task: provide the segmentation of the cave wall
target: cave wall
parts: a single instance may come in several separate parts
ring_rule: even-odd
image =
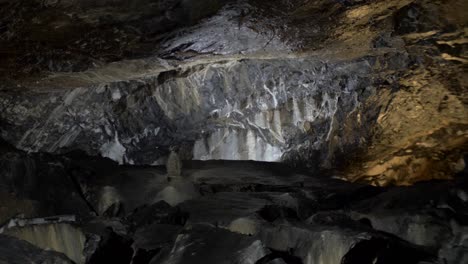
[[[393,1],[157,1],[131,1],[89,1],[1,2],[5,16],[0,41],[6,47],[0,68],[4,76],[0,91],[0,136],[16,147],[29,152],[66,153],[75,150],[85,151],[89,155],[107,157],[121,164],[155,165],[164,163],[170,149],[176,150],[184,160],[207,160],[217,159],[234,160],[281,161],[298,166],[319,169],[339,169],[338,177],[354,180],[364,180],[376,185],[406,184],[425,179],[446,179],[463,169],[467,135],[466,90],[466,20],[460,12],[467,4],[457,0],[445,1],[403,0]],[[22,56],[21,50],[29,50]]]

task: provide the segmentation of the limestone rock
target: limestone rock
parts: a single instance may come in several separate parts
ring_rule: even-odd
[[[74,263],[64,255],[53,251],[45,250],[39,248],[27,242],[13,237],[0,234],[0,262],[4,263],[19,264],[33,263],[56,264],[69,264]]]

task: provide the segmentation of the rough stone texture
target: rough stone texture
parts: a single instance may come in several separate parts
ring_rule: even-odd
[[[150,263],[201,263],[218,263],[222,264],[239,263],[255,263],[267,254],[268,250],[263,245],[261,241],[255,238],[234,233],[221,229],[205,225],[194,225],[187,233],[183,232],[178,236],[173,248],[167,257],[162,257],[154,258]]]
[[[62,251],[77,263],[127,263],[326,264],[456,264],[468,262],[468,193],[466,159],[468,140],[467,85],[467,1],[460,0],[125,0],[0,0],[0,232],[23,238],[40,247]],[[39,249],[28,243],[0,235],[0,263],[70,263],[63,255]],[[73,218],[73,226],[59,220]]]
[[[163,164],[170,149],[177,149],[183,159],[208,160],[212,159],[278,161],[313,168],[347,168],[341,176],[353,180],[364,180],[376,185],[405,184],[427,179],[444,179],[452,177],[462,165],[458,165],[466,150],[466,79],[463,74],[466,61],[466,18],[460,13],[467,5],[459,0],[444,1],[407,0],[393,1],[233,1],[154,1],[142,0],[131,4],[119,0],[111,7],[105,2],[74,1],[1,3],[13,14],[2,19],[4,26],[0,39],[5,45],[3,64],[6,74],[0,92],[0,133],[3,138],[18,148],[32,152],[64,153],[73,150],[82,150],[90,155],[107,157],[122,164]],[[8,50],[13,44],[28,51],[25,59]],[[92,35],[79,37],[78,32],[87,32]],[[12,69],[17,69],[15,74],[7,74]],[[79,57],[88,63],[78,63]]]
[[[29,243],[10,236],[2,235],[0,233],[0,263],[17,264],[44,263],[42,264],[72,264],[73,262],[64,255],[53,251],[44,250],[40,249]]]
[[[89,207],[82,198],[81,191],[76,189],[75,184],[73,180],[66,161],[61,159],[55,159],[48,155],[36,154],[38,155],[30,155],[12,148],[1,145],[0,151],[0,225],[17,215],[21,215],[24,217],[42,217],[63,214],[89,215]]]
[[[80,217],[73,230],[56,228],[52,225],[27,225],[6,230],[33,242],[52,247],[58,238],[64,240],[59,246],[77,244],[76,233],[86,237],[83,253],[88,263],[129,263],[131,259],[145,263],[194,263],[206,260],[228,260],[232,263],[267,263],[271,261],[283,261],[287,263],[375,263],[416,263],[424,260],[436,264],[435,258],[450,264],[463,263],[467,256],[466,235],[468,201],[466,176],[459,176],[453,181],[419,183],[409,187],[377,187],[347,182],[325,176],[305,174],[281,164],[219,161],[215,162],[184,162],[181,177],[185,184],[167,182],[167,174],[163,168],[151,167],[122,166],[104,159],[94,159],[84,156],[59,156],[46,159],[60,167],[76,181],[75,191],[81,193],[88,212],[75,212]],[[171,187],[175,189],[190,185],[197,196],[188,196],[186,191],[172,192],[170,196],[160,196],[161,192]],[[96,210],[103,199],[109,201],[109,189],[119,197],[116,203],[106,203],[108,210]],[[37,199],[35,207],[42,208],[58,202]],[[21,154],[40,164],[44,154]],[[70,212],[69,208],[56,207],[52,213],[59,214]],[[56,185],[53,179],[41,187],[50,188]],[[172,200],[183,200],[176,206],[170,206]],[[28,216],[35,217],[43,213],[31,211]],[[34,236],[37,232],[45,232],[45,235]],[[25,211],[21,207],[15,209],[20,213]],[[2,200],[0,206],[10,205]],[[67,252],[77,254],[76,249]]]
[[[40,91],[29,91],[24,94],[27,98],[22,106],[12,102],[19,102],[18,94],[3,94],[2,101],[6,107],[3,112],[6,118],[5,138],[18,143],[17,147],[28,150],[55,153],[73,149],[81,149],[92,155],[101,155],[122,163],[133,164],[155,164],[161,156],[166,154],[168,146],[184,144],[193,159],[207,160],[211,159],[279,161],[284,153],[296,154],[307,134],[312,134],[309,140],[311,149],[326,153],[321,158],[326,161],[332,159],[334,148],[329,150],[326,143],[338,123],[344,122],[336,113],[342,110],[341,118],[358,107],[360,94],[364,92],[369,81],[366,75],[371,69],[368,60],[349,64],[328,64],[312,59],[244,59],[189,66],[180,70],[163,72],[157,77],[141,81],[116,82],[108,86],[98,85],[90,88],[56,89],[51,93]],[[9,135],[8,131],[13,131],[20,126],[27,130],[24,134]],[[344,142],[339,146],[343,148],[355,142]],[[40,121],[36,128],[31,124]]]
[[[3,234],[27,241],[36,246],[45,250],[53,250],[65,254],[70,259],[79,264],[85,263],[85,255],[84,257],[83,252],[85,241],[85,236],[78,228],[72,225],[64,223],[57,223],[55,224],[32,225],[23,227],[15,227],[7,229],[3,232]]]

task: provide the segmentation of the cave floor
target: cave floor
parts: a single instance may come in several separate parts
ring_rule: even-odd
[[[118,166],[110,161],[69,158],[51,161],[52,157],[35,157],[34,164],[22,177],[28,177],[27,173],[45,173],[50,176],[44,183],[32,183],[41,187],[41,194],[28,191],[25,181],[8,181],[2,177],[2,192],[15,189],[15,194],[5,194],[10,201],[2,207],[5,213],[14,203],[16,211],[24,215],[1,219],[6,223],[0,236],[0,259],[9,263],[23,263],[16,256],[21,251],[30,259],[59,259],[65,263],[71,259],[76,263],[254,263],[258,264],[273,263],[442,263],[447,260],[451,263],[463,263],[467,259],[466,239],[468,220],[468,184],[462,175],[453,181],[424,182],[408,187],[379,187],[343,181],[327,172],[314,173],[298,171],[283,164],[233,161],[185,162],[180,175],[168,177],[164,167]],[[40,251],[49,247],[65,255],[54,255],[53,251]],[[36,210],[26,211],[28,200]],[[56,189],[57,185],[63,186],[63,194]],[[12,252],[6,245],[16,245]],[[21,170],[15,170],[17,178]]]

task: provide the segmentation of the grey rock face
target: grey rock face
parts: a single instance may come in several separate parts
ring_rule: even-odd
[[[375,185],[406,184],[425,179],[448,179],[456,173],[454,165],[466,151],[466,103],[462,96],[466,81],[463,77],[465,20],[455,11],[449,11],[448,6],[464,6],[456,0],[438,5],[425,0],[377,1],[269,1],[142,1],[113,1],[114,7],[106,9],[107,1],[60,1],[47,15],[47,8],[37,4],[11,5],[13,14],[36,13],[31,21],[4,21],[12,27],[0,39],[10,47],[24,40],[41,41],[35,30],[45,31],[57,24],[61,25],[55,35],[63,35],[73,27],[91,32],[89,37],[68,36],[75,44],[68,44],[51,36],[19,63],[15,55],[8,55],[6,65],[13,63],[21,76],[7,74],[0,90],[0,136],[17,148],[31,152],[63,153],[83,149],[88,155],[107,157],[121,164],[150,165],[164,164],[171,149],[177,149],[182,160],[230,160],[281,161],[302,167],[343,169],[343,178],[368,181]],[[58,56],[51,59],[41,51],[53,41],[73,58]],[[20,73],[32,66],[39,72],[27,78]],[[74,70],[64,72],[53,65],[76,65]],[[21,32],[21,24],[38,24],[37,28]],[[87,58],[88,64],[75,63],[76,56]],[[71,19],[64,19],[62,12],[71,13]],[[434,145],[433,140],[452,143]],[[431,153],[446,153],[435,158]],[[93,56],[82,52],[88,49]],[[48,72],[41,66],[48,64]]]
[[[0,208],[0,224],[21,213],[24,217],[43,217],[53,215],[69,214],[86,215],[89,213],[89,208],[85,201],[81,198],[81,192],[74,187],[74,183],[69,172],[65,167],[66,161],[54,159],[46,155],[30,156],[23,152],[1,146],[0,149],[0,196],[2,201]]]
[[[56,264],[69,264],[74,263],[68,259],[65,255],[52,251],[43,250],[27,242],[13,237],[0,234],[0,262],[3,263],[20,264],[33,263]]]
[[[268,249],[265,248],[261,241],[253,237],[245,236],[229,232],[229,231],[205,225],[196,225],[187,233],[182,233],[178,236],[173,249],[167,257],[160,259],[153,259],[151,263],[219,263],[221,264],[226,263],[255,263],[263,257],[268,254]],[[218,250],[213,250],[215,248]]]
[[[54,224],[48,224],[30,225],[23,227],[15,227],[4,230],[3,234],[27,241],[36,246],[45,250],[52,250],[63,253],[70,259],[79,264],[85,263],[85,256],[83,255],[83,251],[85,243],[85,235],[76,227],[72,225],[64,223],[56,223]]]
[[[318,151],[322,149],[346,114],[356,111],[369,84],[368,74],[372,67],[371,62],[366,60],[349,63],[328,63],[313,59],[236,59],[192,66],[182,66],[176,69],[159,73],[157,77],[151,77],[136,81],[124,81],[81,88],[47,91],[29,91],[19,95],[3,91],[1,99],[3,125],[2,136],[20,148],[28,151],[58,153],[73,149],[81,149],[92,155],[100,155],[126,164],[151,164],[167,154],[169,146],[184,147],[190,158],[201,160],[217,159],[238,160],[281,161],[284,154],[294,155],[300,146],[296,143],[313,131],[315,140],[309,140],[311,147]]]
[[[257,52],[280,52],[287,53],[292,50],[281,38],[279,32],[275,32],[272,28],[260,23],[254,23],[252,13],[257,14],[255,7],[238,0],[237,4],[231,4],[226,6],[216,15],[199,23],[198,25],[173,32],[168,37],[162,44],[162,49],[159,53],[164,57],[189,58],[199,54],[223,55],[244,54],[249,54]]]

